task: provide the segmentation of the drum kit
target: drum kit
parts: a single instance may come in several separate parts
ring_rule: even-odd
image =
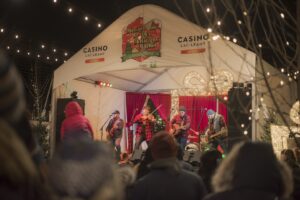
[[[195,146],[197,146],[199,151],[203,152],[208,150],[209,148],[210,150],[210,146],[209,142],[208,137],[206,134],[202,133],[196,133],[198,134],[190,135],[188,137],[188,144],[187,144],[185,149],[195,149]]]

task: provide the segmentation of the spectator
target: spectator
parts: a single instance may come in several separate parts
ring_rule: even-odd
[[[136,184],[133,190],[133,197],[132,199],[136,200],[147,199],[164,200],[169,199],[174,200],[181,199],[196,200],[200,200],[205,196],[206,192],[204,185],[200,177],[190,172],[186,171],[181,168],[179,163],[176,158],[177,154],[177,149],[178,147],[173,137],[166,132],[160,132],[155,135],[152,140],[150,145],[151,151],[154,161],[150,165],[150,170],[149,174],[140,179]]]
[[[87,140],[67,140],[58,149],[49,165],[49,182],[58,198],[63,199],[63,198],[70,199],[86,199],[117,200],[121,198],[121,194],[120,183],[117,178],[112,153],[111,155],[112,150],[106,144]]]
[[[215,193],[206,197],[205,200],[221,200],[225,199],[236,200],[252,200],[256,199],[263,200],[288,199],[292,192],[292,177],[291,172],[284,163],[279,162],[276,157],[270,144],[247,142],[236,145],[218,168],[212,180],[212,183]]]
[[[296,199],[300,199],[300,168],[297,163],[296,160],[296,158],[293,151],[289,149],[283,149],[281,153],[281,160],[287,163],[291,170],[292,170],[293,178],[294,187],[293,198]]]
[[[192,165],[190,163],[186,162],[183,160],[184,152],[182,149],[183,148],[178,147],[177,158],[179,162],[181,167],[182,167],[182,169],[192,172],[194,171],[194,169]]]
[[[210,151],[206,151],[201,157],[201,160],[200,165],[199,174],[202,178],[207,189],[208,193],[210,193],[212,192],[211,181],[212,177],[215,172],[215,171],[222,159],[222,154],[217,150],[208,150]]]
[[[92,128],[88,119],[83,115],[83,111],[80,105],[75,101],[71,101],[66,105],[65,109],[65,113],[66,117],[62,123],[61,128],[61,140],[64,141],[70,139],[82,138],[86,138],[93,139],[94,134]]]
[[[118,175],[120,177],[121,183],[122,188],[125,194],[125,200],[130,199],[131,199],[130,195],[131,195],[133,187],[133,185],[136,179],[136,173],[132,167],[128,166],[124,166],[117,169]]]
[[[41,183],[39,175],[31,158],[24,144],[15,133],[4,120],[0,120],[0,158],[1,162],[0,169],[0,189],[1,199],[12,200],[41,200],[39,199],[47,200],[52,198],[51,195],[44,184]]]

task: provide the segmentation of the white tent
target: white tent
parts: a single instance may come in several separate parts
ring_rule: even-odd
[[[252,82],[256,75],[256,57],[254,53],[200,27],[160,7],[153,5],[142,5],[129,10],[80,50],[65,63],[56,70],[54,74],[53,95],[53,116],[55,116],[55,99],[61,97],[67,97],[72,90],[79,90],[80,97],[86,100],[87,109],[86,114],[92,122],[94,128],[98,130],[107,115],[115,108],[120,109],[121,115],[125,116],[125,91],[148,92],[167,92],[173,89],[182,89],[187,87],[183,80],[189,72],[197,72],[198,76],[195,81],[204,88],[211,79],[212,75],[224,71],[229,73],[233,82]],[[94,85],[95,81],[110,82],[114,88],[100,88]]]

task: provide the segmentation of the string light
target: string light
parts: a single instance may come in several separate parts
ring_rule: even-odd
[[[221,21],[218,21],[217,24],[219,27],[221,25]]]
[[[53,0],[53,3],[57,3],[57,0]]]
[[[270,72],[267,72],[267,76],[270,76]]]
[[[73,11],[72,7],[71,9],[70,7],[68,10],[69,13],[72,13]]]
[[[242,23],[242,21],[240,20],[238,20],[238,24],[241,25]]]
[[[0,32],[3,33],[4,31],[3,27],[2,29],[1,27]]]
[[[282,79],[280,82],[280,85],[284,85],[284,81]]]
[[[44,49],[45,47],[44,43],[43,45],[42,43],[41,48]]]
[[[244,133],[244,135],[247,135],[248,133],[249,132],[245,130]]]
[[[66,52],[65,51],[64,56],[68,56],[68,53]]]
[[[10,46],[7,46],[6,49],[9,50],[10,48]]]
[[[55,58],[55,62],[58,62],[58,60],[59,59]]]
[[[216,40],[220,38],[220,36],[218,35],[216,35],[211,38],[214,40]]]
[[[285,17],[286,16],[282,13],[280,13],[281,18],[284,19]]]
[[[289,46],[289,41],[286,41],[286,45]]]
[[[289,81],[292,82],[292,78],[290,77],[289,76]]]
[[[17,53],[20,53],[20,51],[21,50],[17,49]]]
[[[48,55],[46,58],[48,61],[50,59]]]
[[[37,57],[40,58],[40,54],[37,54]]]
[[[84,19],[86,21],[90,20],[89,19],[88,16],[85,16]]]
[[[19,39],[19,35],[17,33],[15,36],[15,39]]]
[[[101,28],[101,24],[99,22],[97,25],[98,28]]]
[[[56,49],[53,49],[53,52],[56,52]]]
[[[210,8],[207,8],[206,11],[208,14],[210,12]]]
[[[241,124],[241,128],[244,128],[245,125],[243,124]]]
[[[226,96],[225,95],[223,99],[226,101],[228,100],[228,97]]]
[[[251,116],[247,119],[252,120],[252,117]]]
[[[213,29],[209,28],[207,30],[209,33],[213,31],[211,30]]]
[[[30,54],[30,52],[27,52],[28,57]]]
[[[248,13],[245,11],[243,13],[244,16],[247,16]]]
[[[226,40],[228,40],[229,42],[230,38],[229,35],[228,37],[227,35]]]
[[[250,92],[248,90],[246,93],[246,96],[249,96],[250,94]]]
[[[258,44],[258,47],[261,48],[262,48],[262,44]]]
[[[233,38],[233,42],[236,43],[237,43],[237,39],[235,38]]]
[[[284,68],[281,68],[281,72],[284,73]]]
[[[264,100],[263,96],[262,98],[261,96],[260,101],[263,102]]]

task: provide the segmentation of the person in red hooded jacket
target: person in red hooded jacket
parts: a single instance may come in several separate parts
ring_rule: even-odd
[[[61,130],[61,140],[63,141],[68,139],[72,139],[81,138],[81,137],[93,139],[94,137],[93,130],[91,125],[88,119],[83,115],[83,111],[80,105],[75,101],[71,101],[66,105],[64,113],[65,112],[66,117],[62,123]]]

